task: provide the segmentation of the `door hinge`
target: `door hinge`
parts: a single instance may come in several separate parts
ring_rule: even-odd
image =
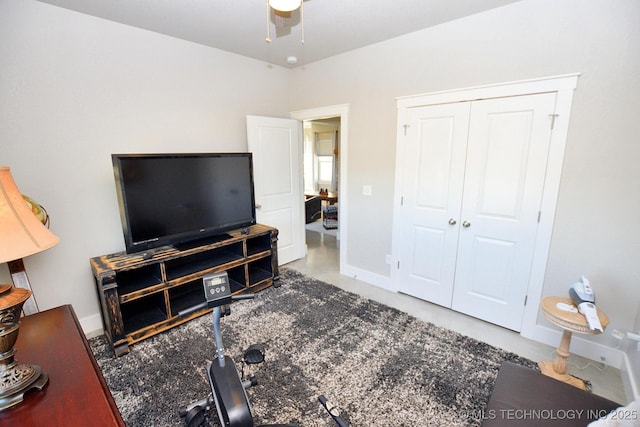
[[[550,127],[552,131],[554,128],[555,121],[558,116],[559,118],[559,114],[549,114],[549,118],[551,119]]]
[[[524,304],[525,307],[527,305],[528,297],[529,296],[525,295]]]
[[[541,217],[541,211],[539,211],[538,214],[537,218],[537,222],[540,223]]]
[[[401,269],[400,268],[400,261],[397,261],[397,270]]]
[[[403,201],[404,197],[402,195],[401,198],[400,205],[403,206]]]
[[[404,136],[408,136],[407,135],[408,128],[411,126],[409,124],[405,124],[403,125],[404,131]]]

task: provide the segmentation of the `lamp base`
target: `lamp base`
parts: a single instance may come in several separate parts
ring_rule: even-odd
[[[23,402],[25,392],[35,389],[42,390],[48,381],[48,376],[42,373],[40,366],[23,364],[18,363],[14,357],[16,352],[14,345],[18,337],[20,323],[19,320],[22,307],[31,294],[29,290],[12,287],[8,288],[2,287],[0,294],[0,412]]]
[[[0,370],[0,412],[20,404],[24,398],[24,394],[33,389],[41,391],[48,382],[48,375],[41,372],[40,366],[34,365],[16,364],[13,367],[5,370]]]

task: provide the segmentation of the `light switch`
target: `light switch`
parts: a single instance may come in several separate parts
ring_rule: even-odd
[[[372,194],[372,186],[370,185],[363,185],[362,188],[362,194],[366,196],[371,196]]]

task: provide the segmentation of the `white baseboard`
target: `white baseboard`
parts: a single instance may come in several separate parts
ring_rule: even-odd
[[[570,346],[570,353],[584,357],[597,362],[601,362],[618,369],[622,369],[624,361],[624,353],[620,350],[591,341],[584,339],[578,334],[572,334]],[[527,333],[520,333],[524,337],[545,344],[555,347],[559,346],[562,334],[561,329],[538,324],[533,327],[528,329]]]
[[[628,401],[630,402],[634,400],[640,400],[640,384],[637,383],[638,373],[634,372],[631,362],[628,357],[626,353],[624,353],[624,358],[622,366],[620,369],[623,382]]]
[[[346,276],[352,277],[363,282],[374,285],[389,291],[395,292],[395,289],[391,286],[391,282],[389,277],[381,275],[357,268],[350,265],[341,265],[340,273]]]
[[[85,335],[88,339],[103,334],[103,328],[102,319],[100,314],[95,314],[79,319],[79,321]]]

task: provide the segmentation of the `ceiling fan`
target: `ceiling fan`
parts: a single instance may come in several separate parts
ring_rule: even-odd
[[[304,44],[304,27],[303,0],[266,0],[266,18],[267,34],[265,40],[267,43],[271,43],[272,39],[270,35],[270,29],[271,13],[273,13],[274,19],[273,21],[275,25],[276,29],[281,28],[288,28],[292,26],[292,12],[300,9],[301,37],[301,43]]]

